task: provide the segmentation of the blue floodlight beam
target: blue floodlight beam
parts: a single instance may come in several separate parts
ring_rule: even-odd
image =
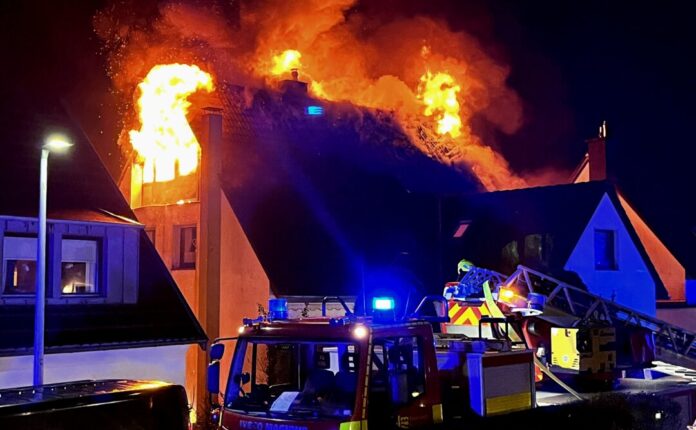
[[[323,115],[324,111],[324,110],[322,106],[312,105],[306,107],[306,114],[310,116],[319,116]]]
[[[374,297],[372,303],[373,310],[382,311],[387,311],[395,309],[395,303],[393,298],[389,297]]]

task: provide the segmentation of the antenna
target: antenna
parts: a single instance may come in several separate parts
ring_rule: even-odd
[[[601,138],[606,138],[607,136],[607,122],[605,119],[599,127],[599,133],[598,137]]]

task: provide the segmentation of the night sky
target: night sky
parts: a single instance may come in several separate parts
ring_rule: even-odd
[[[668,214],[678,215],[683,225],[696,225],[693,162],[696,151],[691,128],[694,120],[696,32],[688,2],[537,1],[533,2],[504,1],[472,2],[433,0],[378,0],[360,2],[357,7],[384,20],[396,13],[406,16],[423,14],[443,18],[456,30],[461,29],[477,37],[490,55],[510,66],[509,85],[517,91],[524,103],[525,124],[515,135],[496,135],[495,144],[516,171],[524,173],[571,172],[585,153],[584,139],[595,136],[601,120],[608,120],[610,164],[619,184],[642,213],[655,220]],[[99,41],[92,29],[91,16],[107,2],[94,0],[66,2],[34,1],[0,3],[2,110],[11,109],[11,100],[21,97],[40,103],[49,95],[66,99],[114,175],[118,170],[116,98],[112,96]],[[152,8],[152,2],[143,1],[143,8]]]

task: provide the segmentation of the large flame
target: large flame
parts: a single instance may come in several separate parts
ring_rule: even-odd
[[[437,132],[441,135],[449,134],[453,138],[461,136],[461,128],[462,124],[459,112],[460,107],[457,99],[457,95],[461,89],[452,76],[442,71],[434,75],[429,71],[420,77],[419,93],[418,97],[425,105],[424,114],[429,117],[434,116],[437,122]]]
[[[297,69],[301,67],[300,58],[301,60],[301,53],[296,50],[289,49],[282,52],[281,54],[273,56],[273,66],[270,72],[274,75],[282,75],[290,72],[294,69]]]
[[[190,103],[187,98],[199,89],[203,89],[209,92],[213,90],[213,83],[211,75],[203,71],[197,65],[170,64],[154,66],[145,78],[138,86],[141,94],[137,104],[141,126],[140,130],[131,130],[129,134],[132,145],[143,163],[143,183],[168,181],[175,179],[177,170],[180,176],[188,175],[196,171],[199,159],[200,147],[186,117]]]
[[[109,55],[109,69],[116,88],[128,95],[139,81],[142,64],[157,64],[167,58],[178,58],[185,62],[206,61],[214,70],[217,79],[253,88],[260,78],[267,81],[286,79],[296,68],[314,96],[331,101],[342,101],[390,112],[420,150],[439,161],[457,168],[461,166],[476,174],[484,187],[490,190],[523,187],[526,183],[513,172],[501,153],[496,151],[495,138],[498,131],[506,135],[514,134],[523,124],[522,104],[517,94],[508,85],[509,68],[489,55],[480,41],[465,32],[451,30],[446,22],[424,14],[412,15],[398,11],[374,15],[374,6],[364,5],[356,0],[311,0],[297,2],[267,0],[252,2],[242,2],[244,6],[224,8],[204,2],[165,2],[146,26],[125,7],[107,8],[95,15],[95,32],[105,40]],[[475,121],[486,126],[472,128]]]

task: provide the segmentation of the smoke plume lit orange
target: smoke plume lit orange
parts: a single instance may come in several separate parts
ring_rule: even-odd
[[[444,22],[426,17],[391,17],[377,20],[361,12],[356,0],[309,0],[301,2],[275,0],[239,1],[231,14],[228,2],[217,0],[205,5],[162,2],[145,27],[141,17],[127,15],[127,19],[108,8],[95,18],[95,28],[100,36],[110,43],[110,65],[117,88],[127,91],[143,77],[143,67],[171,61],[172,55],[179,61],[203,64],[214,73],[217,81],[243,85],[249,88],[274,84],[289,77],[288,73],[297,68],[300,80],[308,82],[312,95],[331,101],[343,101],[392,113],[417,148],[436,160],[475,173],[487,190],[524,187],[526,182],[511,171],[505,159],[495,149],[494,135],[480,135],[473,125],[482,121],[503,133],[513,134],[522,124],[521,103],[516,93],[507,86],[508,68],[490,57],[473,37],[463,32],[453,32]]]

